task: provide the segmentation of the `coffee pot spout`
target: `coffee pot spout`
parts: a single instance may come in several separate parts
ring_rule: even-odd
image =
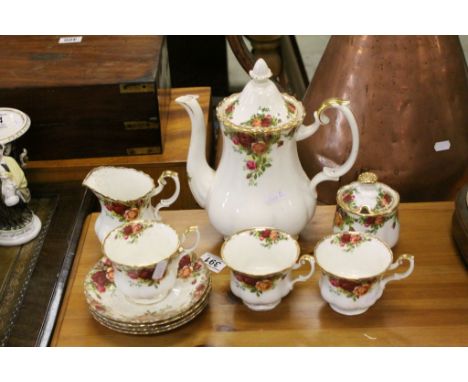
[[[195,199],[202,208],[206,207],[209,191],[214,179],[215,172],[208,164],[206,157],[206,129],[203,112],[199,104],[197,95],[184,95],[176,99],[177,103],[184,107],[189,115],[191,122],[191,139],[189,149],[187,164],[187,172],[190,188]]]

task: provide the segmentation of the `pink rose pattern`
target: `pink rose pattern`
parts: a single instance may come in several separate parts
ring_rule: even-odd
[[[208,279],[205,277],[206,273],[202,273],[203,263],[198,259],[194,259],[189,255],[185,255],[180,260],[178,266],[178,278],[188,280],[192,285],[196,285],[192,293],[193,302],[198,301],[203,295],[208,285]],[[100,299],[99,295],[115,289],[114,278],[114,272],[111,261],[107,257],[103,257],[99,263],[95,268],[93,273],[88,276],[85,282],[87,288],[93,289],[96,293],[96,297]],[[152,275],[154,271],[154,268],[143,268],[137,271],[126,273],[133,279],[142,283],[159,283],[162,278],[158,280],[153,280]],[[98,301],[94,300],[91,305],[99,310],[103,311],[106,309],[100,305]]]
[[[245,155],[244,165],[244,169],[247,173],[246,178],[250,186],[257,186],[257,180],[272,164],[272,159],[270,155],[272,148],[276,145],[277,148],[282,147],[284,143],[284,139],[292,139],[295,129],[292,129],[284,135],[279,131],[269,133],[263,130],[250,133],[236,131],[225,128],[224,135],[229,138],[234,145],[234,150],[239,153]],[[257,128],[266,128],[275,127],[282,123],[280,119],[272,116],[269,112],[269,108],[260,108],[258,113],[250,117],[249,121],[245,121],[242,125]],[[225,108],[225,112],[228,117],[232,116],[237,100]],[[295,106],[287,101],[288,114],[295,112]]]
[[[262,246],[266,247],[267,248],[272,248],[270,247],[278,242],[278,241],[287,239],[287,235],[279,231],[271,229],[265,229],[263,230],[258,230],[252,231],[251,230],[250,235],[255,237],[262,241]]]
[[[118,202],[108,200],[104,200],[104,205],[107,211],[111,216],[116,218],[122,222],[136,220],[139,216],[141,207],[145,204],[145,199],[140,199],[130,205],[126,205]]]
[[[374,234],[388,221],[393,219],[392,228],[395,230],[398,219],[398,214],[396,210],[393,214],[385,215],[361,216],[355,218],[338,206],[335,214],[335,218],[334,222],[335,226],[342,230],[347,230],[354,231],[353,223],[358,223],[364,226],[366,233]],[[377,213],[388,206],[393,200],[392,196],[380,188],[379,189],[376,204],[370,212]],[[356,188],[350,188],[343,193],[342,198],[343,201],[350,209],[357,210],[358,208],[355,202],[355,196]]]
[[[130,243],[135,243],[144,230],[153,226],[153,223],[128,223],[120,228],[115,234],[115,238],[118,239],[122,238],[125,240],[129,240]]]
[[[278,280],[286,278],[286,274],[280,274],[274,275],[267,277],[255,277],[247,275],[237,272],[233,271],[233,274],[238,286],[243,290],[247,290],[252,293],[254,293],[259,297],[262,293],[274,288]]]
[[[114,272],[111,261],[107,257],[103,257],[100,262],[99,270],[91,275],[92,286],[97,292],[102,293],[106,292],[106,290],[111,289],[115,287],[114,282]]]
[[[329,276],[329,283],[335,288],[330,288],[331,291],[337,293],[338,295],[343,294],[347,297],[351,298],[355,301],[365,294],[371,289],[373,284],[377,280],[374,278],[363,280],[355,281],[351,280],[336,278],[332,276]]]
[[[372,240],[369,237],[365,237],[358,233],[345,232],[333,237],[331,243],[340,245],[340,247],[343,247],[346,252],[349,252],[360,245],[364,242]]]

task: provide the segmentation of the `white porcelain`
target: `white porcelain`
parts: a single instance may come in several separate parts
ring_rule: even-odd
[[[41,229],[42,225],[40,220],[28,206],[31,197],[26,176],[22,168],[25,164],[24,159],[28,153],[24,148],[22,153],[19,155],[19,164],[16,159],[9,155],[12,142],[27,132],[31,124],[30,118],[26,114],[19,110],[10,108],[0,108],[0,204],[1,214],[4,220],[0,223],[0,246],[16,246],[24,244],[36,238]]]
[[[198,227],[190,227],[179,237],[176,231],[171,227],[163,223],[149,220],[136,220],[118,227],[109,233],[102,246],[103,252],[112,263],[113,267],[115,285],[122,293],[135,303],[146,304],[153,304],[164,299],[172,289],[176,281],[179,261],[182,257],[196,248],[200,238]],[[189,248],[181,247],[188,233],[194,233],[196,237],[195,244]]]
[[[357,231],[371,234],[382,240],[391,247],[397,244],[399,237],[400,225],[398,217],[399,194],[387,185],[378,182],[377,176],[371,172],[365,172],[360,175],[357,181],[340,188],[337,193],[337,206],[333,226],[333,232],[350,231]]]
[[[382,241],[371,235],[358,232],[343,232],[323,238],[315,247],[315,259],[322,272],[319,284],[322,297],[329,303],[331,308],[337,312],[346,315],[357,315],[365,312],[381,297],[388,281],[398,280],[408,277],[414,270],[414,257],[410,255],[401,255],[394,263],[392,250]],[[386,272],[393,270],[400,266],[405,260],[410,264],[406,272],[385,275]]]
[[[115,270],[111,261],[105,257],[95,264],[86,276],[84,283],[84,292],[90,310],[101,318],[117,325],[125,325],[129,327],[144,329],[169,324],[184,318],[194,310],[198,310],[202,302],[206,299],[210,289],[211,281],[210,271],[205,266],[202,261],[197,259],[191,255],[186,254],[179,261],[177,278],[173,287],[166,298],[153,304],[139,304],[127,298],[115,284]]]
[[[295,283],[309,279],[314,271],[314,258],[309,255],[300,255],[300,249],[298,243],[287,233],[271,228],[253,228],[237,233],[225,241],[221,249],[221,255],[224,261],[231,270],[230,286],[233,294],[242,299],[243,303],[249,308],[256,311],[264,311],[274,309],[293,288]],[[300,268],[305,262],[309,262],[311,269],[306,275],[292,278],[291,271]]]
[[[121,167],[103,166],[91,170],[83,181],[83,185],[89,188],[98,197],[101,207],[101,212],[98,217],[95,224],[95,231],[101,243],[109,232],[123,223],[137,219],[145,219],[161,221],[159,210],[164,207],[167,207],[174,203],[178,197],[180,192],[180,186],[178,174],[172,171],[164,171],[158,179],[158,185],[156,188],[152,178],[144,172],[129,168]],[[154,208],[151,203],[151,198],[159,194],[164,188],[167,183],[166,178],[171,178],[175,184],[175,190],[172,196],[166,199],[162,199]]]
[[[274,226],[293,235],[298,234],[314,215],[317,197],[316,186],[326,180],[336,181],[350,169],[356,160],[359,144],[359,137],[357,123],[345,100],[327,99],[314,114],[315,120],[313,124],[306,126],[302,124],[305,114],[302,103],[291,96],[280,93],[269,77],[272,73],[261,58],[251,72],[252,79],[240,94],[235,94],[223,100],[217,108],[217,114],[223,134],[223,150],[221,160],[216,172],[208,165],[205,155],[205,130],[203,113],[195,95],[188,95],[177,98],[177,102],[185,108],[191,118],[192,130],[187,166],[190,188],[197,202],[207,210],[210,221],[217,231],[227,237],[241,230],[256,226]],[[310,181],[301,166],[297,152],[296,142],[311,136],[321,125],[325,125],[330,121],[323,112],[330,108],[338,109],[348,121],[352,136],[352,146],[350,155],[343,165],[335,168],[326,167]]]

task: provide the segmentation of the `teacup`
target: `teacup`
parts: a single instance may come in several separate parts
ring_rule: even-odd
[[[233,294],[242,299],[243,303],[249,308],[256,311],[266,311],[275,308],[281,301],[293,288],[294,284],[300,281],[305,281],[311,277],[314,271],[314,258],[309,255],[300,255],[300,247],[296,240],[290,235],[282,231],[272,228],[253,228],[236,233],[225,241],[221,249],[221,255],[225,263],[231,270],[230,288]],[[311,268],[308,274],[292,278],[291,271],[297,269],[308,261]]]
[[[101,206],[101,211],[95,223],[95,231],[101,243],[110,231],[126,222],[138,219],[143,219],[161,221],[159,210],[174,203],[179,195],[180,189],[178,174],[172,171],[164,171],[158,179],[158,186],[156,187],[151,176],[141,171],[131,168],[107,166],[102,166],[92,169],[83,181],[83,185],[89,188],[97,197]],[[175,184],[175,190],[171,198],[163,199],[153,208],[151,198],[159,194],[167,183],[166,178],[171,178]]]
[[[389,281],[398,280],[408,277],[414,269],[414,256],[405,254],[400,256],[393,263],[393,254],[389,246],[379,239],[369,234],[352,231],[330,235],[318,242],[315,248],[315,259],[322,272],[319,284],[322,297],[328,302],[333,310],[344,315],[355,315],[363,313],[377,301],[382,295],[386,285]],[[409,268],[404,272],[385,275],[386,272],[394,270],[405,261],[409,262]]]
[[[110,232],[104,241],[102,248],[105,255],[112,263],[116,288],[120,290],[129,300],[141,304],[154,304],[164,299],[172,289],[176,281],[180,259],[195,249],[198,244],[200,237],[198,227],[194,226],[187,228],[180,237],[174,229],[166,224],[150,220],[135,220],[119,227]],[[182,247],[188,233],[195,233],[195,243],[189,248]]]

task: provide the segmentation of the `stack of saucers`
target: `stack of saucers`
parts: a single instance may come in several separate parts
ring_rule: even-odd
[[[210,272],[201,260],[197,260],[192,253],[180,262],[176,282],[168,296],[157,303],[147,304],[136,303],[124,295],[114,284],[112,263],[105,256],[96,264],[86,276],[84,286],[86,299],[88,303],[90,312],[95,320],[104,326],[118,332],[137,335],[147,335],[167,332],[188,323],[201,313],[208,303],[211,286]]]

